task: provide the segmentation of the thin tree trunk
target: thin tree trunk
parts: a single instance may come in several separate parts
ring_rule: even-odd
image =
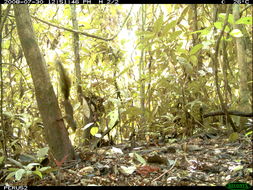
[[[66,157],[67,161],[74,158],[74,150],[71,144],[66,127],[65,127],[56,96],[54,92],[44,58],[39,48],[35,34],[32,24],[31,18],[29,12],[28,5],[14,5],[14,9],[17,28],[18,33],[24,53],[27,62],[30,69],[35,89],[36,98],[39,110],[43,121],[45,133],[45,138],[50,148],[50,150],[55,159],[61,161]]]
[[[245,36],[243,35],[242,37],[238,37],[236,38],[237,52],[237,60],[239,67],[239,75],[240,79],[239,86],[239,106],[238,110],[245,112],[249,112],[251,108],[250,109],[250,105],[249,101],[250,97],[249,98],[250,93],[248,89],[248,83],[247,85],[248,80],[247,76],[247,71],[248,67],[246,59],[246,47]],[[240,9],[239,5],[235,4],[234,6],[233,4],[233,13],[235,21],[239,19],[240,19]],[[244,118],[240,118],[240,123],[241,127],[244,125],[247,120]],[[243,31],[243,27],[240,25],[235,25],[234,28],[237,29],[239,29],[242,33]]]

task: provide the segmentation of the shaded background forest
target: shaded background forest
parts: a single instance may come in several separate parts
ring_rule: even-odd
[[[69,136],[73,145],[93,144],[97,138],[102,136],[115,143],[122,143],[129,139],[134,147],[137,141],[167,141],[171,139],[183,138],[204,132],[226,133],[239,132],[247,133],[248,126],[252,125],[252,121],[248,117],[252,116],[252,5],[119,5],[115,6],[97,5],[30,5],[29,10],[35,35],[48,72],[63,115],[64,110],[61,104],[62,96],[60,90],[59,74],[55,65],[55,58],[60,59],[72,82],[72,87],[70,93],[70,99],[74,112],[74,118],[77,124],[77,128],[75,132],[68,127]],[[2,5],[1,10],[0,40],[1,46],[0,52],[1,72],[1,144],[3,148],[1,154],[5,151],[14,156],[24,152],[33,152],[51,143],[44,140],[44,125],[37,104],[36,97],[45,92],[35,92],[33,81],[40,80],[42,86],[44,82],[40,77],[40,71],[31,74],[24,53],[20,43],[14,12],[12,6]],[[57,158],[64,158],[61,153]],[[34,52],[28,48],[26,52]],[[37,64],[35,60],[30,65]]]

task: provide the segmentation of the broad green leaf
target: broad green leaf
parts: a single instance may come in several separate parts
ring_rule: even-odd
[[[248,24],[252,25],[252,17],[243,17],[239,19],[234,23],[237,24]]]
[[[223,24],[223,22],[215,22],[214,25],[216,28],[222,30]],[[230,30],[230,29],[227,25],[224,30],[225,32],[229,32]]]
[[[235,171],[235,172],[243,169],[244,168],[243,165],[239,165],[235,167],[234,166],[233,171]]]
[[[195,55],[191,55],[190,58],[191,63],[192,62],[194,66],[197,66],[198,62],[198,60],[196,56]]]
[[[45,167],[39,168],[39,171],[42,172],[43,172],[49,169],[53,169],[49,166]]]
[[[228,26],[226,26],[224,32],[228,33],[230,31],[230,27]]]
[[[48,153],[49,147],[45,147],[41,149],[37,152],[37,157],[41,158],[45,157]]]
[[[247,136],[252,135],[253,131],[250,131],[246,133],[245,136]]]
[[[229,14],[228,19],[228,23],[233,24],[234,22],[234,18],[232,14]],[[217,16],[220,17],[222,20],[223,22],[226,16],[226,14],[225,13],[221,13]]]
[[[10,173],[9,173],[5,179],[6,180],[7,180],[13,177],[13,175],[14,177],[16,172],[12,172]]]
[[[193,72],[193,68],[191,64],[186,62],[184,63],[182,63],[183,68],[184,68],[186,73],[188,74],[192,74]]]
[[[234,22],[234,18],[232,14],[229,14],[228,21],[228,23],[233,24]]]
[[[34,167],[32,166],[39,166],[41,164],[37,163],[31,163],[26,166],[25,167],[26,170],[30,170]]]
[[[155,21],[154,26],[154,30],[155,32],[159,32],[161,29],[161,27],[163,23],[163,15],[161,16]]]
[[[195,54],[204,46],[202,44],[199,44],[195,45],[192,49],[191,47],[190,54],[191,55]]]
[[[24,169],[20,169],[16,171],[15,174],[15,178],[16,180],[20,180],[22,177],[24,173],[25,175],[26,171]]]
[[[210,27],[208,27],[202,30],[198,30],[190,33],[190,34],[201,33],[201,35],[205,36],[206,35],[210,32]]]
[[[185,7],[180,16],[178,20],[177,19],[177,23],[180,23],[183,18],[185,18],[186,14],[188,11],[190,7],[190,5],[189,5]]]
[[[146,161],[143,157],[136,153],[134,153],[134,155],[139,162],[143,164],[146,164]]]
[[[91,135],[95,136],[94,135],[98,132],[98,127],[92,127],[90,131]]]
[[[119,116],[118,111],[119,110],[115,110],[109,113],[110,119],[109,124],[109,128],[113,127],[113,126],[116,122],[117,121]]]
[[[242,32],[238,29],[233,29],[230,33],[231,36],[236,37],[242,37],[243,36]]]
[[[32,173],[37,175],[42,179],[43,176],[42,173],[38,170],[34,171],[32,171],[34,172]]]
[[[177,22],[177,20],[175,20],[165,25],[163,32],[165,34],[167,34],[170,29],[175,27]]]
[[[171,34],[169,38],[171,40],[176,40],[178,36],[183,32],[181,31],[177,31],[172,33]]]
[[[216,28],[221,30],[223,25],[223,23],[221,22],[215,22],[214,25]]]

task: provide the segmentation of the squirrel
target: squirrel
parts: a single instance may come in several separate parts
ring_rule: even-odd
[[[75,133],[76,127],[76,123],[73,116],[73,108],[69,100],[71,84],[71,81],[67,73],[67,72],[63,66],[63,64],[58,60],[56,60],[56,64],[58,65],[58,69],[60,82],[60,86],[64,99],[62,102],[63,105],[65,110],[65,114],[64,118],[68,124],[72,129]]]

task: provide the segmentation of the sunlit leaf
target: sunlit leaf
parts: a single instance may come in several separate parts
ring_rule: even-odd
[[[234,23],[237,24],[248,24],[252,25],[252,17],[243,17],[239,19]]]
[[[233,24],[234,22],[234,18],[232,14],[229,14],[228,19],[228,23]],[[222,20],[223,22],[226,16],[226,14],[225,13],[221,13],[217,16],[220,17]]]
[[[175,27],[177,22],[177,20],[175,20],[171,22],[167,24],[166,24],[163,30],[163,33],[166,34],[167,34],[170,29]]]
[[[223,25],[223,23],[221,22],[215,22],[214,25],[216,28],[221,30]]]
[[[45,157],[48,153],[49,147],[43,147],[45,148],[41,148],[37,153],[37,157],[41,158]]]
[[[243,169],[244,168],[243,165],[239,165],[235,167],[234,166],[233,171],[237,172],[235,171],[239,171]]]
[[[171,32],[170,38],[169,36],[170,40],[174,40],[178,38],[177,37],[183,32],[181,31],[177,31],[172,33]]]
[[[24,173],[25,175],[26,171],[24,169],[20,169],[16,171],[15,174],[15,178],[16,180],[20,180],[22,177]]]
[[[190,57],[190,61],[194,64],[193,65],[197,66],[198,60],[196,56],[195,55],[191,55]]]
[[[196,54],[203,46],[202,44],[199,44],[195,45],[195,46],[191,48],[190,53],[190,55]]]
[[[193,72],[193,68],[191,64],[186,62],[184,63],[182,63],[182,65],[184,69],[187,74],[192,74]]]
[[[98,127],[92,127],[90,131],[91,135],[93,135],[94,136],[98,131],[99,130]]]
[[[233,29],[230,33],[231,36],[236,37],[242,37],[243,36],[242,32],[238,29]]]
[[[10,173],[9,173],[5,179],[6,180],[11,179],[14,175],[15,177],[15,173],[17,172],[12,172]]]
[[[39,169],[40,172],[44,172],[50,169],[53,169],[49,166],[40,168]]]
[[[163,23],[163,15],[161,16],[155,21],[154,26],[154,31],[157,32],[161,30],[161,27]]]
[[[118,110],[115,110],[109,113],[110,120],[109,123],[109,128],[113,127],[113,126],[116,122],[118,119],[119,115]]]
[[[190,7],[190,5],[186,6],[185,7],[177,21],[177,23],[180,23],[183,18],[185,18],[185,16],[187,13]]]
[[[146,164],[146,161],[143,157],[136,153],[134,153],[134,155],[139,162],[143,164]]]
[[[34,173],[32,174],[34,174],[38,175],[42,180],[42,176],[43,177],[41,172],[37,170],[32,172]]]

